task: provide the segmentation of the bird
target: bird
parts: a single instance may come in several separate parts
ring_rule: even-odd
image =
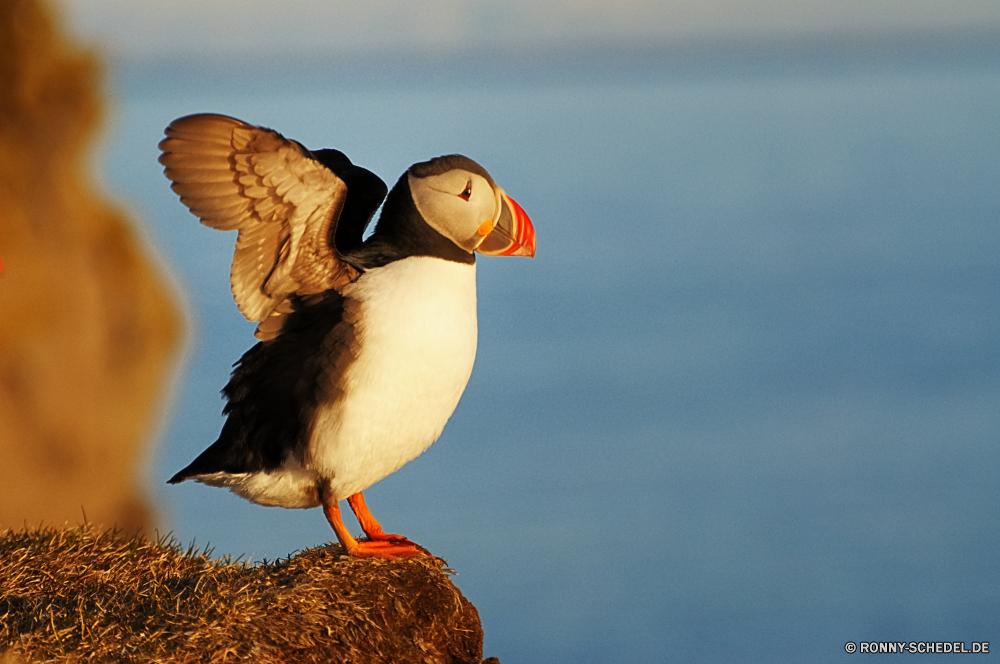
[[[402,535],[385,533],[365,503],[363,491],[419,455],[438,438],[457,405],[471,375],[477,347],[476,255],[535,257],[535,229],[529,217],[476,161],[454,153],[411,165],[390,190],[380,178],[335,149],[310,150],[275,131],[219,114],[194,114],[171,121],[159,146],[164,172],[182,203],[207,227],[238,231],[230,278],[235,304],[248,320],[257,323],[255,344],[238,360],[223,391],[225,420],[217,440],[167,481],[172,484],[188,480],[226,489],[257,504],[290,508],[321,507],[340,544],[355,558],[404,559],[431,553]],[[339,502],[346,499],[368,539],[357,540],[343,523]],[[380,206],[381,212],[370,236],[364,234]]]

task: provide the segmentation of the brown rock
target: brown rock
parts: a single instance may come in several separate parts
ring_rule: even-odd
[[[101,114],[99,73],[95,58],[72,47],[58,31],[43,2],[35,0],[0,1],[0,261],[0,521],[0,525],[19,528],[24,524],[81,522],[84,510],[91,521],[130,529],[150,525],[151,511],[136,478],[180,340],[179,312],[172,297],[122,213],[96,195],[87,152]]]

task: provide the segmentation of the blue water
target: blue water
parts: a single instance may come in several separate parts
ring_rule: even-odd
[[[946,59],[814,59],[790,52],[749,68],[736,56],[663,67],[650,55],[609,68],[519,66],[501,75],[481,66],[439,65],[426,80],[361,70],[220,77],[197,69],[121,76],[103,165],[106,182],[146,221],[145,233],[188,300],[191,340],[148,479],[167,526],[180,541],[212,545],[217,553],[272,559],[334,539],[320,512],[263,508],[193,482],[170,488],[162,483],[216,438],[229,366],[253,343],[252,329],[230,300],[228,274],[234,237],[201,227],[175,199],[155,160],[162,129],[174,116],[212,110],[273,127],[311,147],[337,147],[391,183],[411,162],[458,151],[479,160],[535,220],[537,259],[479,259],[480,349],[471,385],[442,437],[428,452],[365,493],[378,519],[450,561],[458,585],[479,609],[486,633],[486,653],[506,662],[830,661],[843,659],[846,641],[994,641],[1000,651],[1000,453],[1000,57],[991,52]]]

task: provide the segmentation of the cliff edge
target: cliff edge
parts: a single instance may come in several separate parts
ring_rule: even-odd
[[[338,543],[311,549],[282,560],[251,565],[210,557],[210,552],[186,551],[167,539],[123,538],[110,531],[100,533],[86,527],[69,530],[44,529],[0,532],[0,661],[80,661],[191,662],[252,661],[260,664],[294,662],[481,664],[483,634],[477,610],[429,558],[400,561],[366,560],[348,557]]]

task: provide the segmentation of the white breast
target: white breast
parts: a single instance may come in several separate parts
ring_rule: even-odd
[[[337,500],[363,490],[417,456],[437,439],[458,403],[473,369],[477,340],[475,266],[426,257],[411,257],[368,272],[345,289],[345,322],[354,326],[353,358],[339,379],[341,399],[319,409],[305,465],[330,481]]]

